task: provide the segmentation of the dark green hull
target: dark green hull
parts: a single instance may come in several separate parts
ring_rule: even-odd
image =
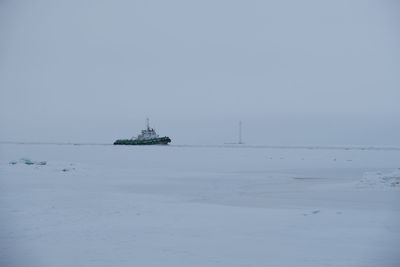
[[[156,138],[144,140],[130,139],[119,139],[114,142],[114,145],[154,145],[161,144],[165,145],[172,141],[171,140],[169,137],[159,137],[161,138]]]

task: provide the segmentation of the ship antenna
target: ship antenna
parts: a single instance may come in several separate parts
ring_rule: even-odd
[[[147,130],[149,130],[150,129],[149,124],[149,118],[146,118],[146,122]]]
[[[243,144],[242,141],[242,121],[239,121],[239,137],[238,144]]]

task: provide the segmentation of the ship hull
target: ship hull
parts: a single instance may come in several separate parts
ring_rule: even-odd
[[[168,137],[161,137],[159,138],[155,138],[143,140],[133,139],[119,139],[117,140],[112,144],[117,145],[166,145],[171,142],[171,139]]]

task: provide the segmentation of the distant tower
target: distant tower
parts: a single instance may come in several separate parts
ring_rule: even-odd
[[[243,144],[242,139],[242,121],[239,121],[239,137],[238,144]]]

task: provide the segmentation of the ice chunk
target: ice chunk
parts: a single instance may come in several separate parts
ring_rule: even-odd
[[[60,171],[67,172],[75,170],[75,168],[64,168]]]
[[[368,188],[394,188],[392,187],[400,188],[400,171],[398,170],[389,173],[375,172],[369,172],[365,173],[363,179],[358,183],[359,187]]]
[[[21,158],[20,161],[21,162],[27,165],[33,165],[34,163],[34,162],[27,158]]]
[[[19,160],[22,164],[23,163],[27,165],[45,165],[48,163],[45,161],[33,161],[28,158],[22,158]],[[17,163],[15,160],[15,163],[13,165]],[[12,164],[11,161],[10,164]]]

